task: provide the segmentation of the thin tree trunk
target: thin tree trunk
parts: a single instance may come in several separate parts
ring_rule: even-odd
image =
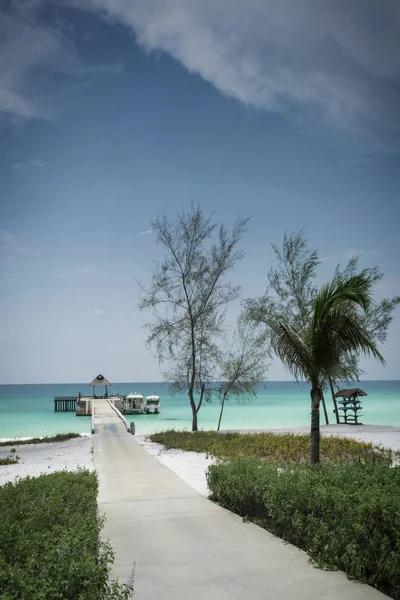
[[[311,464],[318,464],[320,457],[320,412],[319,408],[320,402],[320,389],[318,384],[313,384],[311,391],[311,437]]]
[[[337,402],[335,396],[335,395],[332,378],[330,377],[328,378],[331,392],[333,402],[334,406],[334,410],[336,418],[336,423],[339,424],[340,424]]]
[[[219,418],[217,429],[218,432],[220,429],[221,422],[224,409],[225,399],[224,397],[221,403],[221,409],[220,413]]]
[[[196,414],[198,413],[201,407],[204,395],[205,388],[205,384],[203,383],[201,383],[201,390],[199,402],[196,408]]]
[[[321,390],[321,399],[324,413],[325,419],[326,424],[329,425],[329,420],[326,405],[323,390]]]
[[[188,393],[190,401],[190,403],[192,411],[192,431],[198,431],[197,413],[196,404],[194,400],[193,394],[192,390],[189,389],[189,393]]]

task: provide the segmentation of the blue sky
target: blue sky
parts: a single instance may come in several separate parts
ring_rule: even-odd
[[[376,297],[400,294],[399,242],[400,142],[400,7],[398,0],[345,2],[244,0],[109,0],[7,0],[0,9],[0,243],[0,383],[89,381],[100,371],[113,381],[151,381],[163,378],[156,360],[145,348],[144,316],[137,313],[138,289],[134,279],[147,280],[152,262],[159,256],[149,224],[161,207],[171,216],[193,200],[230,225],[238,213],[252,217],[242,245],[247,255],[232,277],[243,285],[243,297],[263,294],[268,270],[274,263],[269,243],[279,243],[285,230],[296,231],[303,227],[312,247],[318,248],[321,256],[320,284],[329,278],[337,262],[344,262],[353,254],[362,254],[362,265],[380,265],[386,274]],[[399,311],[384,352],[387,368],[365,361],[368,377],[399,379]],[[268,376],[271,380],[290,379],[280,362],[274,361]]]

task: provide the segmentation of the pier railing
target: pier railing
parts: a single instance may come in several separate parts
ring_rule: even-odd
[[[91,434],[93,435],[95,432],[95,400],[93,400],[92,405],[91,425]]]
[[[108,402],[111,407],[116,413],[123,422],[126,428],[128,433],[130,433],[130,428],[126,419],[123,415],[108,398],[107,400]]]

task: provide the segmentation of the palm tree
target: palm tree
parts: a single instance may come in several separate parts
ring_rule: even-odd
[[[318,292],[313,304],[308,326],[303,330],[298,330],[289,324],[281,321],[271,327],[271,343],[274,351],[297,380],[305,379],[311,384],[311,463],[319,463],[320,429],[320,403],[322,382],[337,369],[341,359],[345,353],[354,352],[372,356],[384,364],[384,360],[363,323],[357,307],[367,310],[372,303],[370,282],[361,275],[344,278],[336,278],[330,283],[323,286]]]

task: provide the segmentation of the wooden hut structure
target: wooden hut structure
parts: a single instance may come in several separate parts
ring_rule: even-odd
[[[100,397],[108,398],[108,386],[110,386],[111,385],[109,381],[101,374],[100,374],[89,384],[94,387],[93,388],[93,398]],[[104,396],[100,396],[95,394],[95,387],[98,386],[105,386],[105,391]]]
[[[341,398],[338,404],[342,405],[337,409],[343,412],[339,417],[339,422],[356,425],[361,424],[357,419],[361,416],[359,413],[362,409],[361,401],[358,399],[368,394],[359,388],[342,389],[335,393],[335,398]],[[340,417],[342,417],[343,421],[340,421]]]

